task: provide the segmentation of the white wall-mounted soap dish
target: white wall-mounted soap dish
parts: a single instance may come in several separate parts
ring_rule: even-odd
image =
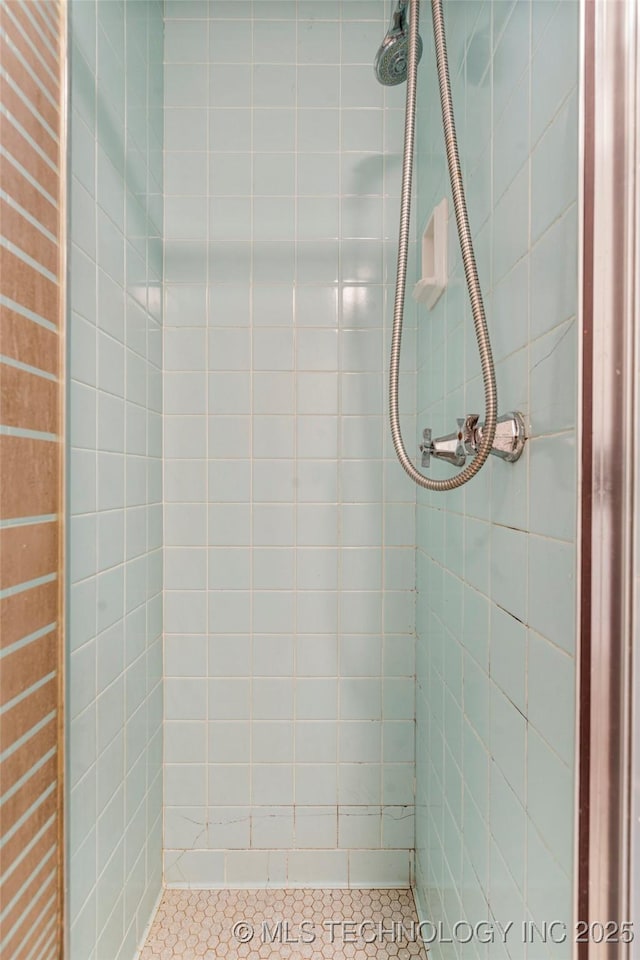
[[[419,303],[424,303],[430,310],[434,307],[447,285],[448,277],[448,240],[447,236],[448,220],[448,201],[444,197],[439,204],[435,207],[424,231],[422,239],[422,277],[415,285],[413,291],[413,298]]]

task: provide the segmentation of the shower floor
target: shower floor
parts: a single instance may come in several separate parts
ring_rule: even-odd
[[[285,960],[297,958],[312,960],[383,960],[394,958],[427,957],[419,938],[415,904],[410,890],[386,889],[196,890],[170,889],[165,891],[139,960],[237,960]]]

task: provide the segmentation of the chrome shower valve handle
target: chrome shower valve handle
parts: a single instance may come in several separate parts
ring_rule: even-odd
[[[422,454],[422,467],[429,467],[431,456],[444,460],[457,467],[463,466],[466,460],[466,451],[463,439],[463,434],[460,429],[454,433],[436,439],[432,439],[432,431],[429,427],[423,431],[423,443],[419,446]],[[458,420],[459,428],[463,424],[464,420]]]
[[[510,463],[516,462],[522,455],[527,437],[524,416],[519,411],[510,411],[497,419],[496,430],[491,450],[491,454]],[[475,428],[473,449],[475,452],[481,441],[484,428],[484,424],[480,424]]]
[[[431,428],[426,428],[423,432],[423,442],[419,448],[422,455],[422,467],[429,467],[431,455],[445,461],[456,467],[464,466],[467,456],[475,455],[481,442],[484,424],[479,424],[479,414],[470,414],[465,418],[457,419],[458,431],[433,440]],[[520,412],[512,411],[498,418],[491,454],[509,462],[516,462],[522,454],[526,440],[526,430],[524,418]]]

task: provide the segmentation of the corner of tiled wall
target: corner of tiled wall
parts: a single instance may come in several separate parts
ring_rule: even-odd
[[[69,774],[70,960],[132,960],[161,889],[162,805],[162,353],[163,79],[163,4],[158,0],[135,2],[72,0],[70,7],[70,276],[69,299],[70,402],[69,674],[70,768]]]
[[[492,461],[468,487],[451,497],[419,494],[417,576],[417,889],[424,912],[451,925],[458,920],[572,920],[572,883],[576,516],[577,222],[577,144],[578,4],[572,0],[520,2],[445,3],[454,99],[470,216],[496,364],[500,412],[518,408],[525,414],[531,435],[523,459],[514,466]],[[446,294],[418,331],[418,432],[426,425],[448,433],[457,417],[483,408],[480,371],[452,219],[449,251],[454,265]],[[421,67],[419,141],[419,208],[422,223],[448,188],[441,138],[435,67],[427,58]],[[510,948],[509,956],[521,956],[522,936]],[[474,956],[472,947],[458,947],[461,956]],[[436,464],[431,473],[445,475],[447,468]],[[426,9],[423,35],[432,29]],[[567,944],[557,954],[569,956]]]

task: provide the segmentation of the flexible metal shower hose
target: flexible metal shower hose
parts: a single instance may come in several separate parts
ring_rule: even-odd
[[[459,239],[481,365],[485,398],[485,423],[476,455],[459,474],[447,479],[435,480],[424,475],[415,468],[406,451],[401,432],[398,401],[399,370],[407,268],[415,126],[419,13],[419,0],[410,0],[409,44],[400,221],[395,300],[389,376],[391,433],[398,460],[408,475],[421,487],[435,491],[449,491],[466,483],[478,473],[490,454],[495,434],[497,414],[497,391],[492,354],[470,231],[457,144],[448,64],[442,0],[432,0],[432,14],[444,133],[449,173]]]

